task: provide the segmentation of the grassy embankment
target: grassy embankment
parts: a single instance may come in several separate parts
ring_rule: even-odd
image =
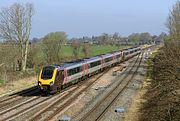
[[[165,46],[159,50],[158,54],[156,54],[154,58],[149,60],[148,63],[148,70],[147,77],[150,79],[148,80],[150,84],[147,87],[147,91],[143,97],[144,100],[146,100],[142,105],[140,109],[140,113],[141,113],[139,120],[142,121],[179,121],[180,119],[180,107],[179,109],[180,103],[180,74],[178,70],[178,67],[180,67],[180,59],[179,61],[180,55],[180,49],[178,44],[168,43]]]
[[[0,95],[10,91],[21,89],[25,87],[32,86],[30,85],[36,84],[37,80],[37,74],[36,76],[32,76],[24,78],[18,79],[13,79],[13,81],[7,82],[4,80],[0,80]],[[121,47],[107,45],[103,45],[99,46],[95,45],[91,47],[90,57],[91,56],[93,56],[106,53],[119,50],[120,49],[128,47],[126,46],[119,46]],[[63,57],[66,58],[72,58],[73,56],[73,49],[69,46],[65,47],[63,47],[63,53],[64,51]],[[80,51],[80,57],[84,58],[82,57],[84,56],[81,50]]]

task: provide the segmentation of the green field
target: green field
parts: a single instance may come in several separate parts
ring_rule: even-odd
[[[125,48],[129,47],[127,46],[121,46],[117,47],[119,46],[104,45],[93,45],[92,47],[91,45],[90,54],[89,56],[93,56],[103,54],[110,52],[119,50]],[[63,56],[66,57],[72,57],[73,55],[73,50],[71,46],[64,46],[63,49]],[[80,48],[79,53],[80,57],[83,57],[84,55],[82,51],[82,48]]]
[[[92,46],[91,56],[99,55],[100,54],[104,54],[110,52],[119,50],[127,47],[128,46],[119,46],[121,47],[116,46],[106,45],[101,46],[103,45],[99,46]]]
[[[34,55],[32,55],[33,59],[33,63],[36,65],[44,65],[48,64],[61,63],[66,62],[72,60],[76,59],[75,58],[75,55],[73,53],[73,47],[70,45],[63,45],[60,52],[59,53],[60,61],[54,60],[56,61],[52,60],[51,62],[47,62],[47,57],[52,58],[56,58],[56,55],[53,55],[52,55],[53,51],[52,47],[50,51],[47,52],[52,52],[47,54],[51,55],[53,56],[48,56],[46,54],[43,50],[42,47],[43,49],[42,45],[36,45],[34,50],[34,48],[30,49],[33,50]],[[85,56],[85,55],[82,50],[83,50],[83,46],[81,45],[80,44],[78,54],[76,58],[80,59],[83,58],[90,57],[98,55],[103,54],[114,51],[117,51],[124,48],[126,48],[129,46],[124,46],[120,45],[122,46],[110,45],[90,45],[89,50],[88,48],[89,52],[87,56]]]

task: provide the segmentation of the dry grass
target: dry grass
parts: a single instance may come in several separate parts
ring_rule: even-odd
[[[151,83],[147,80],[146,79],[143,83],[141,88],[133,98],[133,101],[130,107],[125,114],[125,121],[138,121],[140,116],[141,116],[141,112],[139,111],[142,106],[142,102],[143,103],[147,101],[144,99],[143,100],[143,95],[147,92],[147,88],[150,84]]]
[[[146,98],[145,100],[143,97],[146,93],[148,89],[147,88],[150,84],[150,83],[149,79],[148,79],[144,81],[141,88],[133,98],[133,101],[130,107],[125,114],[125,119],[123,120],[128,121],[139,121],[139,119],[141,116],[141,112],[140,110],[142,106],[142,104],[146,102]]]
[[[37,83],[37,77],[31,77],[27,78],[21,79],[18,80],[9,82],[4,85],[1,85],[0,88],[0,95],[14,91],[23,89],[27,87],[31,86]]]

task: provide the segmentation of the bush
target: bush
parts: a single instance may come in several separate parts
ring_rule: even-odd
[[[180,118],[180,107],[179,109],[180,101],[180,81],[179,74],[180,74],[178,69],[180,66],[180,43],[173,41],[169,42],[169,41],[165,43],[165,45],[155,57],[153,60],[153,64],[151,74],[151,84],[149,87],[147,92],[144,97],[147,101],[143,104],[143,106],[141,110],[143,116],[139,119],[142,121],[146,120],[147,121],[169,121],[173,120],[174,121],[178,121]]]

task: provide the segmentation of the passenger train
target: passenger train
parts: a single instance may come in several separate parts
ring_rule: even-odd
[[[39,74],[38,85],[39,86],[41,91],[47,92],[50,93],[54,93],[62,89],[66,86],[70,84],[76,83],[81,80],[85,79],[99,72],[104,70],[106,68],[111,67],[123,61],[128,59],[141,53],[141,48],[139,47],[134,47],[132,48],[125,49],[118,51],[114,52],[96,56],[94,57],[86,58],[64,63],[57,65],[51,65],[43,67]]]

